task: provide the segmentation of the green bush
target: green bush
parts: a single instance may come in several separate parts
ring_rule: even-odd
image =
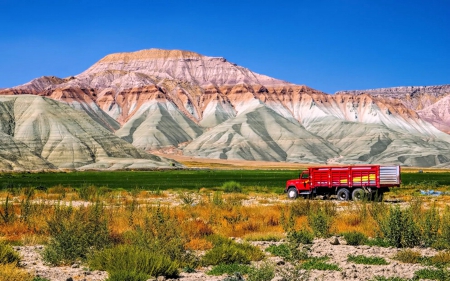
[[[314,205],[314,201],[298,199],[298,200],[293,201],[290,206],[290,212],[296,217],[303,216],[307,216],[312,210],[317,209],[316,205]]]
[[[331,226],[333,221],[334,215],[330,215],[326,208],[320,208],[314,212],[310,212],[307,217],[308,223],[316,237],[321,237],[326,238],[331,236],[330,229],[331,231]]]
[[[274,255],[281,257],[286,260],[294,262],[295,261],[306,260],[308,257],[308,252],[303,248],[299,248],[298,245],[290,243],[282,243],[284,244],[276,245],[270,245],[267,249],[266,247],[266,251]]]
[[[386,247],[390,247],[391,245],[390,246],[389,242],[382,238],[378,237],[372,239],[368,239],[365,241],[365,245],[371,246]]]
[[[231,275],[238,272],[242,274],[246,274],[250,272],[250,267],[249,265],[234,263],[232,264],[219,264],[215,266],[209,271],[206,273],[209,275],[219,276],[225,274]]]
[[[283,243],[284,244],[276,245],[271,245],[264,250],[272,254],[273,255],[281,257],[285,259],[290,259],[292,255],[290,248],[287,244]]]
[[[447,245],[447,247],[450,247],[450,207],[448,206],[446,206],[443,213],[442,217],[441,230],[441,235],[442,244]]]
[[[236,243],[230,239],[215,235],[212,235],[209,239],[213,244],[213,248],[207,252],[202,258],[202,263],[205,265],[232,264],[235,263],[247,264],[251,261],[256,261],[260,260],[264,258],[264,253],[258,248],[247,243]]]
[[[271,264],[267,262],[264,263],[256,267],[252,267],[249,272],[248,275],[247,281],[268,281],[272,280],[275,276],[275,267]]]
[[[421,236],[425,247],[430,247],[437,241],[438,237],[438,233],[440,225],[440,215],[434,203],[431,208],[425,210],[421,215],[421,222],[422,234]]]
[[[0,264],[11,264],[18,265],[18,264],[20,261],[20,255],[9,245],[5,243],[7,242],[1,241],[0,242]]]
[[[311,257],[301,264],[301,268],[307,270],[327,270],[340,271],[340,268],[335,264],[330,264],[325,262],[330,258],[328,257]]]
[[[98,190],[96,186],[91,185],[89,186],[83,186],[79,188],[78,188],[77,192],[80,199],[88,201],[95,201],[98,196]]]
[[[367,240],[367,235],[366,237],[363,233],[355,231],[353,231],[351,232],[343,233],[343,236],[346,241],[348,245],[356,246],[360,245],[365,244]]]
[[[249,264],[253,260],[261,260],[263,257],[263,253],[258,249],[250,245],[246,246],[240,246],[235,243],[230,244],[224,244],[214,247],[205,254],[202,258],[202,263],[205,265],[231,264],[236,263],[245,264]]]
[[[358,256],[352,255],[348,255],[347,261],[350,262],[356,263],[357,264],[376,265],[386,265],[390,264],[383,258],[379,257],[367,257],[363,255],[356,255]]]
[[[199,263],[198,258],[194,256],[191,252],[187,251],[185,247],[186,242],[186,238],[182,235],[179,223],[175,218],[171,216],[168,209],[163,209],[159,206],[148,209],[148,213],[144,220],[143,225],[135,227],[135,230],[124,234],[124,241],[128,244],[134,245],[146,251],[158,253],[170,257],[173,261],[177,261],[181,267],[190,267],[195,268]]]
[[[287,237],[288,239],[291,243],[302,244],[312,244],[314,238],[314,234],[311,232],[305,229],[302,229],[298,231],[293,231],[289,232]]]
[[[415,272],[414,275],[414,279],[421,279],[434,280],[445,281],[450,280],[450,275],[448,271],[443,269],[437,269],[425,268],[427,269],[422,269]]]
[[[419,245],[421,242],[421,236],[420,229],[414,219],[412,207],[402,210],[398,206],[394,207],[391,207],[386,219],[381,222],[380,228],[383,234],[386,241],[392,246],[400,248],[403,247],[413,247]]]
[[[87,256],[90,252],[104,248],[110,244],[110,239],[109,232],[106,221],[102,216],[102,206],[99,204],[95,204],[85,208],[75,209],[63,206],[56,206],[54,214],[47,222],[51,238],[48,246],[44,249],[43,256],[44,260],[49,263],[54,265],[67,264],[71,263],[77,260],[85,260]]]
[[[233,181],[228,181],[223,184],[222,187],[226,193],[242,193],[243,190],[241,184],[237,182]]]
[[[106,248],[91,255],[88,260],[89,265],[94,269],[107,271],[111,276],[114,275],[120,276],[126,272],[130,272],[139,278],[145,275],[156,276],[164,276],[170,278],[178,277],[179,273],[178,269],[180,265],[177,261],[173,261],[168,255],[157,252],[152,252],[135,245],[119,245],[111,248]]]

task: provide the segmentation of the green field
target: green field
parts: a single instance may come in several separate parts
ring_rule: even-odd
[[[264,187],[274,191],[282,191],[285,185],[286,180],[298,177],[298,171],[292,170],[165,170],[161,171],[94,171],[50,173],[6,173],[0,174],[0,188],[40,187],[49,188],[58,185],[77,188],[84,186],[89,186],[106,187],[115,189],[120,188],[128,190],[138,188],[147,190],[186,189],[214,188],[222,186],[222,184],[228,181],[235,181],[240,183],[244,187]],[[405,185],[417,183],[421,183],[421,186],[430,182],[432,187],[441,186],[450,186],[450,173],[428,172],[424,173],[402,173],[402,181]]]
[[[93,171],[62,173],[27,173],[5,174],[0,176],[1,187],[39,187],[51,187],[59,185],[78,188],[78,187],[94,185],[100,187],[131,189],[138,188],[149,190],[154,190],[158,189],[162,190],[171,189],[194,189],[219,187],[224,183],[228,181],[235,181],[240,183],[244,187],[253,187],[257,186],[271,188],[282,189],[287,179],[298,177],[298,172],[290,170],[167,170],[163,171]]]

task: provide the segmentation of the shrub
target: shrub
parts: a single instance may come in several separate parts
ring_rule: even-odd
[[[330,237],[330,231],[333,219],[333,215],[330,215],[326,208],[319,208],[318,210],[309,213],[307,218],[309,225],[313,231],[314,235],[318,237],[323,237],[325,238]]]
[[[2,241],[0,241],[0,264],[12,264],[15,266],[17,266],[20,260],[20,256],[19,255],[10,245],[6,244],[6,242]]]
[[[5,201],[0,208],[0,218],[2,219],[3,223],[7,224],[13,221],[14,221],[15,217],[14,208],[13,210],[13,205],[9,200],[9,193],[6,197]]]
[[[390,247],[391,245],[390,246],[389,242],[382,238],[378,237],[371,239],[367,239],[365,242],[366,245],[371,246],[386,247]]]
[[[291,243],[302,244],[312,244],[314,238],[314,234],[311,232],[305,229],[302,229],[298,231],[292,231],[288,233],[288,239]]]
[[[346,241],[348,245],[356,246],[364,244],[367,240],[367,235],[366,237],[363,233],[355,231],[350,232],[344,233],[343,234],[344,238]]]
[[[389,213],[386,219],[381,223],[380,228],[383,233],[384,237],[389,244],[390,245],[396,247],[412,247],[416,246],[420,244],[420,230],[418,226],[414,220],[413,212],[411,207],[405,210],[401,210],[398,206],[390,209]]]
[[[421,235],[425,247],[429,247],[433,245],[437,239],[438,237],[438,233],[440,225],[440,216],[436,207],[434,203],[433,206],[430,208],[424,211],[421,215],[421,221],[422,235]]]
[[[187,266],[195,267],[198,262],[194,256],[190,252],[186,251],[187,240],[183,237],[179,223],[175,218],[171,217],[170,213],[158,206],[148,210],[147,216],[144,218],[144,222],[142,226],[136,226],[134,231],[131,231],[124,234],[124,238],[127,243],[138,247],[144,250],[161,254],[170,257],[173,261],[177,261],[182,267]]]
[[[283,244],[277,245],[271,245],[264,250],[272,254],[273,255],[281,257],[285,259],[290,259],[292,255],[291,251],[288,245],[284,243]]]
[[[446,266],[450,265],[450,252],[448,251],[444,251],[438,253],[429,259],[431,263],[435,266],[440,267],[448,267]]]
[[[88,186],[83,186],[81,187],[77,190],[79,198],[83,200],[90,201],[94,201],[98,196],[98,191],[96,187],[92,185]]]
[[[300,199],[293,201],[290,206],[290,210],[291,212],[295,217],[306,216],[309,214],[312,209],[316,209],[311,200],[305,200]]]
[[[32,281],[33,279],[26,271],[17,267],[13,264],[12,263],[8,264],[0,264],[0,281]]]
[[[263,253],[259,249],[248,244],[243,244],[239,245],[236,243],[232,243],[228,244],[224,244],[216,246],[212,249],[207,252],[202,258],[202,263],[205,265],[231,264],[234,263],[249,264],[253,260],[261,260],[263,257]]]
[[[188,205],[194,205],[194,204],[196,201],[196,196],[191,192],[180,192],[179,194],[179,198],[180,198],[183,204]]]
[[[307,260],[301,264],[301,268],[307,270],[329,270],[340,271],[340,268],[335,264],[330,264],[325,262],[330,258],[328,257],[312,257]]]
[[[214,206],[218,206],[219,207],[224,205],[224,200],[222,196],[222,192],[218,191],[215,191],[213,195],[212,202],[212,203]]]
[[[306,260],[308,257],[308,252],[303,248],[299,248],[298,245],[290,243],[287,244],[285,243],[278,245],[272,245],[267,248],[266,247],[266,251],[274,255],[279,256],[285,259],[285,260],[295,262],[293,261]]]
[[[247,280],[250,281],[268,281],[272,280],[275,276],[275,267],[271,264],[266,262],[256,267],[251,267],[250,272],[249,271]]]
[[[426,268],[427,269],[422,269],[415,272],[414,274],[414,278],[417,279],[421,279],[445,281],[450,279],[450,275],[448,271],[447,270]]]
[[[109,232],[106,221],[101,215],[102,207],[99,203],[85,208],[75,209],[68,207],[57,206],[53,216],[47,222],[51,238],[48,246],[44,249],[43,256],[44,260],[49,263],[54,265],[67,264],[71,263],[79,259],[84,260],[90,252],[101,249],[110,244]]]
[[[251,261],[255,261],[263,259],[264,253],[258,248],[247,243],[237,243],[227,238],[222,237],[217,235],[213,235],[209,238],[214,246],[211,250],[207,251],[205,255],[202,258],[202,264],[207,265],[229,264],[238,263],[247,264]]]
[[[357,264],[376,265],[386,265],[390,264],[383,258],[379,257],[368,257],[361,255],[356,255],[358,256],[352,255],[348,255],[347,261],[352,262]]]
[[[207,272],[208,275],[212,275],[217,276],[225,274],[231,275],[238,272],[242,274],[246,274],[250,272],[250,266],[248,265],[247,265],[235,263],[231,264],[221,264],[214,266],[211,270]]]
[[[233,181],[228,181],[223,184],[222,187],[226,193],[242,193],[243,190],[241,184],[237,182]]]
[[[420,253],[417,251],[416,251],[409,249],[405,249],[397,252],[397,253],[393,258],[399,261],[406,263],[418,263],[420,262],[422,257]]]
[[[443,244],[448,245],[450,246],[450,207],[448,206],[446,206],[443,213],[442,217],[441,230],[441,239],[443,242]]]
[[[178,269],[180,264],[176,261],[174,261],[167,255],[157,252],[153,252],[134,245],[119,245],[112,248],[106,248],[91,255],[88,261],[89,265],[94,269],[101,270],[106,270],[111,275],[121,276],[125,272],[131,272],[137,276],[136,278],[146,275],[155,276],[163,276],[173,278],[178,277],[179,273]]]

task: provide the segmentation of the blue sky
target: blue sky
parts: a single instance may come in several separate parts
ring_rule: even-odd
[[[188,1],[161,0],[133,1],[60,0],[56,1],[20,1],[0,0],[0,88],[12,87],[44,75],[64,77],[78,74],[106,55],[117,52],[128,52],[153,48],[190,50],[208,56],[220,56],[256,72],[298,84],[303,84],[328,93],[340,90],[362,89],[386,87],[450,84],[450,0],[408,1],[377,0],[245,1]]]

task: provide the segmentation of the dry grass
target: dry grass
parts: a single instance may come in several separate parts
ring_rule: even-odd
[[[13,264],[0,264],[0,281],[30,281],[34,278],[31,275],[24,270],[17,267]]]
[[[317,207],[326,204],[336,204],[338,212],[333,218],[331,229],[332,233],[342,233],[355,231],[360,232],[369,237],[375,237],[378,231],[377,224],[367,209],[371,203],[306,200],[286,201],[284,196],[278,195],[253,192],[245,194],[238,193],[220,194],[222,201],[214,202],[214,193],[206,189],[202,189],[192,193],[194,200],[191,204],[182,203],[179,192],[168,191],[160,192],[151,192],[139,190],[131,191],[107,191],[95,198],[104,204],[103,210],[113,237],[120,237],[125,233],[144,225],[148,217],[158,207],[177,221],[187,242],[186,247],[193,250],[204,250],[210,248],[210,244],[204,237],[214,233],[232,237],[240,237],[250,240],[262,239],[275,240],[285,237],[285,231],[282,220],[282,215],[288,222],[290,213],[294,212],[291,219],[293,229],[310,229],[307,218],[307,213]],[[7,240],[25,244],[38,244],[45,243],[48,235],[47,220],[54,213],[54,204],[59,204],[76,207],[85,204],[92,204],[92,200],[84,201],[80,200],[79,194],[70,188],[57,186],[46,191],[34,191],[31,197],[22,192],[12,194],[5,191],[0,191],[0,212],[4,212],[6,195],[10,197],[10,212],[14,213],[14,218],[7,222],[0,220],[0,236]],[[443,210],[450,200],[450,196],[424,198],[423,208],[419,211],[423,212],[434,202],[437,208]],[[28,197],[30,206],[29,213],[24,218],[24,208]]]

